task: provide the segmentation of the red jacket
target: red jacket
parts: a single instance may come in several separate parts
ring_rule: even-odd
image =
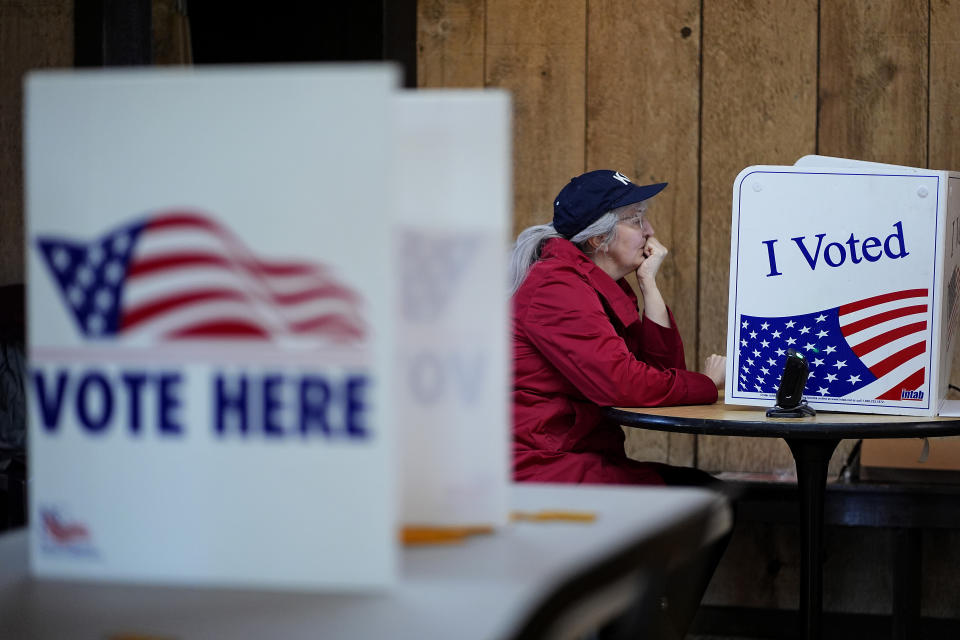
[[[672,314],[670,329],[640,317],[636,297],[626,280],[615,281],[570,242],[559,238],[546,241],[540,260],[534,264],[513,299],[514,384],[513,388],[514,446],[514,476],[517,481],[663,484],[653,464],[636,462],[626,457],[621,426],[602,418],[601,406],[659,406],[713,403],[718,398],[716,386],[708,376],[685,370],[683,345]]]

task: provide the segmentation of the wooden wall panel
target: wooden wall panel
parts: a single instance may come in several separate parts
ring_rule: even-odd
[[[552,202],[555,195],[570,178],[583,172],[585,159],[586,0],[553,3],[548,0],[530,0],[520,3],[509,0],[487,0],[485,76],[485,85],[510,89],[513,95],[513,121],[514,233],[528,226],[548,222],[552,217]]]
[[[670,433],[634,428],[624,427],[625,441],[625,451],[627,456],[635,460],[670,463]],[[685,460],[681,460],[676,463],[685,466],[693,466],[693,444],[691,444]]]
[[[685,345],[688,368],[698,368],[696,353],[696,303],[697,267],[699,251],[697,234],[698,204],[700,0],[669,2],[658,0],[594,0],[589,3],[587,40],[586,169],[615,168],[639,183],[668,182],[670,187],[651,202],[650,218],[658,236],[671,252],[658,277],[659,285],[676,318]],[[631,429],[626,429],[628,456],[693,466],[695,436]]]
[[[696,290],[699,247],[697,232],[699,85],[699,0],[666,3],[658,0],[594,0],[588,13],[586,169],[615,168],[641,184],[666,181],[671,185],[651,202],[650,218],[658,236],[671,252],[658,277],[660,287],[676,318],[686,345],[688,366],[696,368]],[[617,57],[610,56],[611,43],[616,43]],[[625,13],[637,16],[631,20],[623,20]]]
[[[927,106],[928,32],[929,0],[822,0],[820,39],[820,120],[818,136],[820,154],[923,167],[927,161]]]
[[[152,57],[154,65],[187,65],[192,63],[192,50],[186,0],[152,0]]]
[[[419,0],[418,5],[417,54],[417,78],[418,86],[427,88],[450,87],[482,87],[484,83],[485,29],[485,0]]]
[[[733,180],[742,169],[752,164],[791,164],[799,157],[816,150],[817,0],[703,0],[703,56],[701,142],[701,248],[699,286],[699,356],[726,352],[730,232]],[[792,459],[785,445],[779,440],[714,437],[698,438],[698,465],[704,469],[758,471],[793,468]]]
[[[960,0],[941,0],[579,0],[557,3],[498,0],[419,0],[419,68],[421,86],[500,86],[514,92],[515,230],[551,219],[551,197],[570,177],[586,169],[614,166],[638,180],[665,180],[672,183],[652,207],[652,220],[671,251],[660,282],[681,326],[691,367],[709,353],[725,351],[731,192],[733,179],[742,168],[758,163],[789,164],[810,152],[960,171]],[[699,465],[710,470],[793,471],[792,459],[779,440],[703,438],[698,441]],[[672,441],[672,436],[631,430],[627,449],[636,457],[683,463],[692,456],[690,441]],[[831,463],[831,473],[837,472],[853,441],[845,441]],[[952,379],[960,380],[960,360]]]
[[[22,85],[24,73],[31,69],[46,67],[70,67],[73,63],[73,2],[69,0],[0,0],[0,102],[0,285],[24,282],[22,166]]]
[[[922,167],[927,165],[928,69],[928,35],[929,3],[925,0],[821,0],[818,153],[826,155]],[[831,473],[839,467],[841,455],[852,446],[852,441],[845,441],[831,462]]]
[[[960,171],[960,3],[956,0],[930,0],[930,70],[929,93],[929,156],[927,166],[931,169]]]

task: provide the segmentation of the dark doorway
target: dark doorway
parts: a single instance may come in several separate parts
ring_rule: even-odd
[[[344,2],[331,2],[312,0],[280,0],[254,5],[226,1],[196,0],[188,4],[194,60],[195,64],[282,62],[396,60],[404,64],[406,86],[415,86],[416,0],[352,0]]]
[[[227,0],[180,0],[189,19],[193,62],[198,65],[211,64],[394,60],[403,64],[405,87],[416,87],[416,0],[352,0],[337,2],[322,0],[276,0],[255,5]],[[80,66],[151,65],[151,0],[75,0],[75,65]]]

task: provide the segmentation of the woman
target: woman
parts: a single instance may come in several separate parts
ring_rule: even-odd
[[[601,406],[658,406],[713,403],[724,380],[725,358],[714,354],[707,359],[704,373],[686,371],[682,342],[675,322],[657,286],[656,275],[667,253],[646,217],[646,201],[666,187],[666,183],[638,187],[619,172],[598,169],[572,179],[555,198],[553,223],[531,227],[520,233],[512,256],[514,380],[513,395],[514,429],[514,477],[520,481],[651,484],[671,483],[679,470],[659,464],[637,462],[625,457],[623,429],[602,417]],[[643,318],[639,314],[637,298],[623,276],[635,271],[643,300]]]

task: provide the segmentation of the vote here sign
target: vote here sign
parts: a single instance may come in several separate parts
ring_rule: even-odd
[[[734,182],[728,334],[727,403],[773,407],[788,348],[804,354],[811,370],[804,392],[809,405],[819,409],[911,415],[935,415],[946,392],[958,317],[957,295],[960,254],[958,231],[960,174],[812,156],[792,166],[753,166],[743,170]]]
[[[388,242],[389,100],[397,79],[394,68],[383,66],[305,66],[288,68],[49,72],[30,75],[26,93],[26,145],[31,559],[38,575],[112,580],[307,589],[359,589],[389,585],[396,576],[394,443],[384,382],[391,370]]]

